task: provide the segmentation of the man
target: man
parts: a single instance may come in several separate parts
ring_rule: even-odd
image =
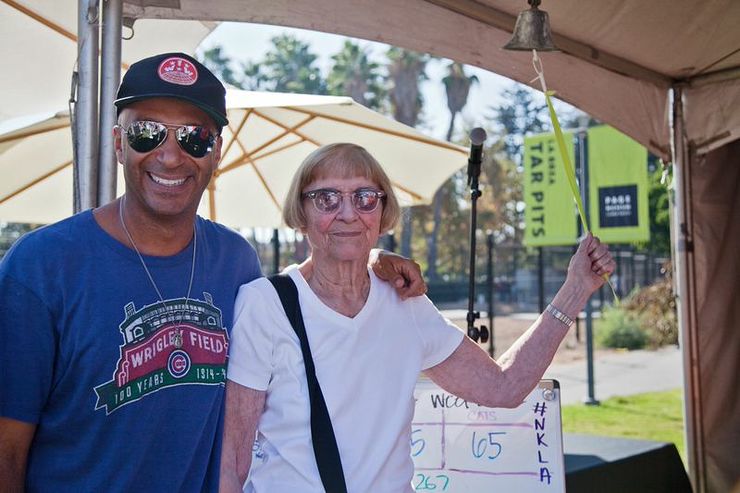
[[[224,87],[203,65],[185,54],[172,53],[150,57],[132,65],[122,81],[116,102],[120,114],[114,133],[117,158],[124,168],[126,194],[115,201],[28,234],[13,247],[0,266],[0,491],[172,491],[216,491],[222,427],[225,372],[234,298],[239,286],[261,275],[256,252],[243,238],[225,227],[195,216],[200,198],[221,158],[221,128],[227,124]],[[400,288],[405,295],[423,290],[419,275],[408,263],[384,268],[413,277],[412,285]],[[400,276],[388,274],[399,287]]]

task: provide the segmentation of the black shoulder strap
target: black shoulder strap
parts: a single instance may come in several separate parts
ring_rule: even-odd
[[[307,379],[311,410],[311,431],[313,447],[322,483],[327,493],[347,493],[346,486],[340,457],[331,421],[321,389],[315,373],[315,368],[300,308],[297,289],[292,279],[286,275],[273,275],[268,278],[273,285],[279,296],[287,317],[299,339],[304,361]]]

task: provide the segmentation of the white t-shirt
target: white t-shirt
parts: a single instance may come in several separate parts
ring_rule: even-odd
[[[371,286],[366,304],[354,318],[345,317],[326,306],[310,288],[295,265],[286,270],[297,286],[301,308],[319,382],[331,417],[349,493],[369,492],[400,493],[412,492],[413,463],[410,454],[411,422],[414,410],[413,391],[420,372],[444,361],[460,344],[464,333],[442,316],[426,296],[401,301],[391,285],[380,280],[370,271]],[[303,360],[298,338],[284,313],[279,297],[268,280],[261,278],[241,287],[237,295],[227,378],[252,389],[267,391],[265,409],[259,423],[252,466],[244,491],[262,493],[301,492],[323,492],[311,442],[309,398]]]

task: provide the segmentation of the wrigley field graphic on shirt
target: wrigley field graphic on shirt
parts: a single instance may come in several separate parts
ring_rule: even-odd
[[[118,361],[111,380],[94,388],[97,395],[96,410],[104,408],[108,414],[153,392],[177,385],[225,385],[228,334],[222,323],[222,312],[213,305],[212,295],[204,292],[205,301],[182,298],[147,305],[137,311],[133,303],[125,305],[125,320],[118,326],[123,338]]]

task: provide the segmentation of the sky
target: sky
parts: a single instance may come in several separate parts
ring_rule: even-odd
[[[325,76],[328,72],[332,63],[331,56],[338,52],[347,37],[313,31],[276,26],[240,23],[221,23],[200,45],[198,53],[220,44],[228,58],[240,61],[256,61],[261,59],[272,46],[270,38],[285,33],[291,34],[310,45],[313,53],[319,56],[318,65]],[[500,103],[502,90],[515,84],[512,80],[485,70],[469,66],[465,69],[469,75],[475,74],[480,82],[472,86],[467,104],[457,122],[458,138],[462,128],[471,128],[483,125],[492,113],[490,108]],[[450,115],[447,107],[445,91],[441,80],[446,74],[446,66],[450,63],[445,58],[428,62],[426,73],[430,79],[422,84],[422,94],[425,102],[424,106],[423,123],[418,126],[419,130],[435,138],[444,139],[448,128]],[[389,45],[363,40],[355,40],[362,46],[367,47],[375,61],[382,61]]]

